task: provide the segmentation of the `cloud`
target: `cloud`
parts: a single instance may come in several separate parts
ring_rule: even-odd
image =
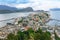
[[[5,3],[12,4],[21,4],[28,3],[28,0],[0,0],[1,3]]]
[[[29,0],[29,2],[25,4],[20,4],[14,5],[18,8],[20,8],[31,7],[35,10],[41,10],[39,9],[45,10],[49,10],[51,8],[60,8],[59,4],[60,6],[60,1],[58,0]]]
[[[36,10],[41,9],[45,10],[49,10],[51,8],[60,8],[59,3],[60,5],[60,1],[54,0],[32,0],[34,1],[30,0],[30,1],[34,3],[32,3],[33,6],[32,7]]]
[[[60,5],[60,0],[5,0],[5,1],[0,0],[0,4],[10,5],[9,6],[16,7],[16,8],[26,8],[26,7],[32,7],[34,10],[40,10],[40,9],[43,9],[43,10],[49,10],[50,8],[60,8],[59,4]],[[2,2],[2,3],[1,3]],[[4,3],[3,3],[4,2]],[[14,6],[13,6],[14,5]]]

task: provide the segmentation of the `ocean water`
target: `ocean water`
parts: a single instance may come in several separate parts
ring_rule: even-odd
[[[49,12],[51,19],[55,19],[57,20],[52,20],[47,23],[47,24],[52,26],[59,25],[60,25],[60,15],[60,11],[50,11],[50,14]],[[59,21],[57,21],[58,19]]]
[[[23,17],[23,16],[26,16],[30,14],[30,12],[27,13],[26,11],[25,13],[20,13],[19,11],[18,13],[5,13],[5,14],[0,14],[0,27],[2,27],[6,25],[6,23],[11,23],[11,22],[14,22],[14,20],[2,21],[2,20],[11,19],[11,18]],[[1,21],[2,21],[2,22]]]
[[[51,18],[55,19],[60,20],[60,11],[50,11]]]

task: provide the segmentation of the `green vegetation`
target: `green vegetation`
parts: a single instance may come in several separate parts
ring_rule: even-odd
[[[23,19],[20,19],[18,22],[18,24],[23,22]]]
[[[36,31],[32,30],[34,29],[30,29],[28,30],[23,32],[19,31],[18,30],[17,35],[15,35],[11,33],[7,36],[7,40],[51,40],[51,37],[49,36],[51,36],[49,32],[43,32],[41,31],[43,30],[39,29]]]
[[[11,33],[7,36],[7,40],[14,40],[14,37],[15,35]]]

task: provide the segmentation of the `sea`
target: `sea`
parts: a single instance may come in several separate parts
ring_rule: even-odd
[[[16,13],[1,13],[0,16],[0,28],[3,27],[8,23],[13,23],[14,21],[15,20],[11,18],[14,18],[23,17],[27,16],[31,13],[33,12],[27,12],[21,13],[23,12],[18,12]],[[9,20],[10,19],[12,20]]]
[[[25,12],[23,13],[20,12],[16,13],[6,13],[0,14],[0,27],[3,27],[4,26],[8,23],[14,22],[14,20],[8,20],[7,19],[15,18],[20,17],[26,16],[32,13],[33,12]],[[60,11],[49,11],[50,17],[50,18],[55,19],[57,20],[54,20],[50,21],[46,24],[50,25],[54,25],[57,24],[58,25],[59,24],[60,26],[60,21],[56,21],[59,20],[60,20]],[[2,21],[2,20],[6,20],[8,21]]]
[[[50,18],[55,20],[50,20],[47,24],[51,26],[55,26],[56,25],[60,26],[60,11],[50,11],[49,14],[50,14]]]

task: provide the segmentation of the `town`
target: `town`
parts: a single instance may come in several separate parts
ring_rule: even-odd
[[[60,39],[60,26],[55,26],[57,25],[53,26],[47,25],[47,24],[51,18],[50,19],[50,14],[47,13],[49,12],[44,12],[46,11],[42,12],[34,12],[25,17],[23,17],[15,18],[14,23],[7,23],[4,27],[0,28],[0,39],[5,40],[3,39],[7,39],[8,34],[12,33],[16,35],[17,35],[17,33],[19,30],[23,32],[23,31],[27,31],[30,27],[31,28],[35,31],[39,29],[39,28],[44,32],[48,31],[49,32],[50,32],[52,40],[53,40],[57,39],[55,37],[55,33]]]

